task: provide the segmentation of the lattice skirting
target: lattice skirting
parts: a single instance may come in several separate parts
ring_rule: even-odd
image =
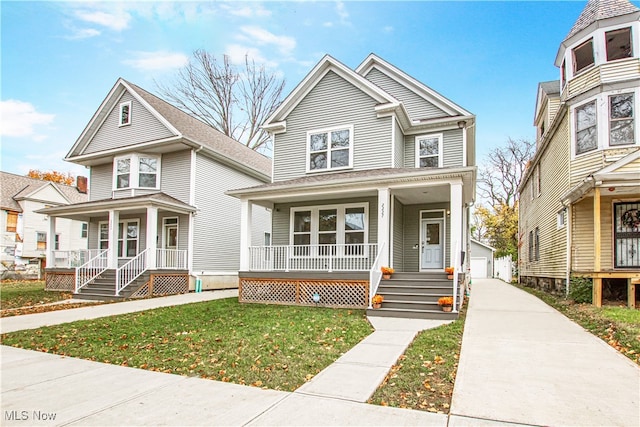
[[[320,297],[319,306],[342,308],[366,308],[369,300],[369,281],[331,280],[270,279],[240,278],[239,295],[240,302],[284,304],[308,306],[315,306],[313,295],[317,293]]]
[[[150,296],[168,295],[188,293],[189,289],[189,276],[185,274],[150,274],[150,280],[131,295],[131,298],[142,298]]]
[[[47,272],[45,275],[45,289],[51,291],[66,291],[75,292],[75,272]]]

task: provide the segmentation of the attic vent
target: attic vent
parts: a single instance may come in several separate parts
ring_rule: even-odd
[[[123,126],[128,125],[131,123],[131,101],[121,103],[119,109],[119,126]]]

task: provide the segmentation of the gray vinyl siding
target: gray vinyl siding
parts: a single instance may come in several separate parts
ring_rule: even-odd
[[[89,154],[111,149],[132,146],[141,143],[162,139],[170,137],[174,135],[155,117],[132,96],[126,91],[121,98],[116,104],[91,140],[91,141],[82,154]],[[132,101],[131,116],[131,125],[119,126],[119,113],[120,103]]]
[[[93,166],[90,168],[90,201],[108,199],[112,197],[112,189],[113,163],[109,163]]]
[[[224,194],[228,189],[243,188],[258,185],[264,183],[199,153],[196,158],[196,175],[195,204],[198,210],[194,218],[193,271],[237,271],[239,267],[240,237],[240,200]],[[258,206],[253,207],[254,214],[253,231],[256,236],[268,230],[269,212]],[[265,226],[265,230],[258,229]]]
[[[442,110],[383,73],[374,67],[365,77],[366,78],[403,103],[412,120],[426,119],[449,116]]]
[[[286,118],[287,132],[274,136],[274,182],[297,178],[307,175],[306,168],[307,132],[331,127],[353,125],[354,133],[353,170],[361,170],[390,167],[392,136],[391,117],[377,119],[374,109],[378,102],[333,72],[328,72],[294,109]]]
[[[403,230],[404,210],[404,206],[400,201],[396,200],[394,202],[394,212],[392,230],[393,258],[392,263],[392,267],[398,271],[404,271],[404,247],[403,245],[404,241]]]
[[[438,134],[443,133],[443,167],[463,167],[463,130],[459,129],[453,129],[440,132],[427,132],[419,134],[420,135]],[[404,167],[412,168],[415,167],[415,139],[417,135],[407,135],[404,139],[404,155],[405,163]]]
[[[393,167],[400,168],[404,167],[405,153],[404,135],[397,121],[395,121],[394,148],[394,163]]]
[[[191,149],[169,153],[162,154],[160,175],[161,191],[185,203],[190,203],[190,182],[191,160]]]
[[[306,202],[302,202],[282,204],[275,204],[272,219],[272,225],[273,229],[272,240],[273,245],[290,245],[290,214],[291,208],[312,206],[349,204],[354,203],[368,203],[368,243],[377,243],[377,229],[378,225],[377,220],[378,216],[377,211],[377,198],[372,197],[370,198],[356,198],[347,200],[341,199],[315,200]]]
[[[404,227],[403,232],[404,240],[403,244],[404,252],[404,271],[413,272],[419,271],[420,265],[420,221],[420,211],[427,210],[445,210],[449,209],[449,203],[409,205],[404,206]],[[451,265],[450,260],[450,223],[449,218],[445,216],[445,243],[444,252],[445,266]],[[413,248],[418,244],[418,249]]]

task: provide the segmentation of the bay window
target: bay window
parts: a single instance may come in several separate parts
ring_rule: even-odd
[[[597,125],[596,100],[590,102],[575,108],[575,124],[576,138],[575,153],[580,154],[597,149],[598,145],[597,136]]]

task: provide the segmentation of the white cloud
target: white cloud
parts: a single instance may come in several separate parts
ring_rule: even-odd
[[[267,60],[259,49],[236,44],[226,46],[225,53],[233,64],[244,65],[246,56],[251,61],[253,61],[257,64],[261,64],[267,67],[272,67],[274,68],[278,66],[277,62]]]
[[[101,32],[95,29],[90,28],[86,28],[84,29],[72,29],[73,33],[73,34],[66,37],[67,39],[74,40],[85,39],[98,36],[102,33]]]
[[[156,70],[163,70],[179,68],[187,65],[189,60],[188,56],[182,53],[176,52],[157,51],[155,52],[132,52],[133,59],[123,61],[124,64],[132,66],[134,68],[145,71]]]
[[[76,11],[76,17],[83,21],[97,24],[116,31],[121,31],[127,28],[131,19],[131,15],[127,11],[121,10],[117,10],[113,12],[107,12],[95,10],[96,11],[88,11]]]
[[[349,23],[348,21],[349,15],[348,11],[346,9],[344,2],[340,1],[336,1],[336,10],[340,19],[341,23]]]
[[[283,55],[290,55],[296,46],[296,41],[294,38],[287,36],[278,36],[262,28],[255,26],[243,26],[239,28],[243,34],[241,38],[252,41],[258,45],[274,45]]]
[[[55,117],[55,114],[46,114],[37,112],[34,106],[27,102],[16,100],[8,100],[4,101],[0,101],[0,119],[1,123],[0,130],[0,135],[11,137],[19,137],[34,136],[38,140],[44,139],[42,135],[36,135],[34,128],[39,125],[46,125],[52,123]]]
[[[257,5],[254,7],[245,6],[238,8],[233,8],[228,5],[223,5],[223,9],[227,10],[228,13],[232,15],[239,16],[247,18],[252,17],[264,17],[271,16],[271,11],[264,9],[261,5]]]

